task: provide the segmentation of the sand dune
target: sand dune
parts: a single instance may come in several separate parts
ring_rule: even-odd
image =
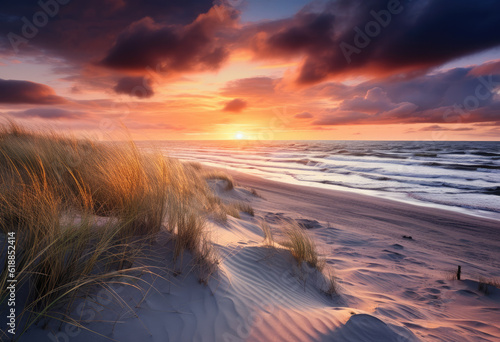
[[[245,214],[239,219],[230,217],[226,223],[209,222],[211,238],[218,248],[220,257],[219,270],[206,287],[200,284],[195,274],[185,267],[179,276],[165,270],[162,278],[148,279],[148,275],[143,276],[154,288],[143,287],[143,292],[119,285],[113,288],[127,304],[116,300],[88,302],[86,308],[92,308],[96,319],[83,325],[92,332],[81,329],[70,335],[65,329],[50,325],[44,330],[40,327],[31,330],[20,340],[29,341],[103,341],[111,339],[120,341],[417,341],[497,341],[500,331],[500,290],[491,288],[488,296],[478,290],[477,280],[480,275],[491,278],[499,276],[500,236],[498,222],[464,215],[348,193],[308,188],[267,181],[256,177],[233,173],[241,186],[226,192],[222,184],[214,183],[214,189],[223,199],[246,201],[256,209],[255,217]],[[259,220],[266,220],[275,231],[278,242],[280,237],[275,225],[282,218],[298,219],[318,243],[320,251],[337,277],[339,285],[339,295],[331,297],[323,293],[324,278],[318,271],[298,268],[295,261],[287,250],[264,246]],[[450,275],[459,264],[463,267],[463,281],[450,280]],[[167,242],[160,239],[154,247],[156,253],[164,253]],[[172,269],[169,255],[164,256],[165,267]],[[261,197],[252,196],[249,187],[256,189]],[[412,239],[404,239],[402,235],[411,235]]]

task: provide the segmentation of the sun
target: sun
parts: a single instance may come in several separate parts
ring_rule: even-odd
[[[244,139],[245,136],[244,135],[242,132],[237,132],[234,137],[236,140],[240,140]]]

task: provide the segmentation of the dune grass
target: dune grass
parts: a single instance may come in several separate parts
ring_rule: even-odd
[[[283,248],[287,249],[295,260],[300,271],[299,278],[305,282],[309,276],[316,279],[318,288],[325,294],[330,297],[338,295],[339,291],[339,285],[331,267],[327,267],[326,260],[320,256],[316,245],[305,229],[296,220],[282,220],[279,224],[279,230],[284,237],[275,239],[270,226],[267,222],[261,220],[260,226],[264,234],[263,245],[274,248]]]
[[[252,188],[251,187],[250,192],[254,197],[257,197],[262,198],[262,196],[258,193],[256,189]]]
[[[207,213],[224,205],[212,193],[206,183],[207,176],[197,164],[186,165],[157,153],[146,153],[139,150],[133,142],[119,143],[100,143],[49,133],[32,132],[14,124],[0,128],[0,254],[4,265],[6,258],[6,233],[16,232],[16,277],[18,289],[26,289],[26,295],[18,299],[22,306],[17,315],[18,322],[24,322],[19,332],[46,317],[66,319],[65,314],[70,311],[73,302],[93,289],[116,277],[136,277],[136,272],[152,272],[143,267],[133,267],[135,261],[160,231],[168,231],[174,239],[174,258],[180,258],[186,250],[192,252],[195,261],[203,272],[202,279],[207,279],[214,271],[216,259],[212,244],[206,237],[204,218]],[[5,266],[0,272],[0,307],[6,304],[8,271]],[[228,187],[235,185],[228,176]],[[224,177],[219,173],[207,177]]]
[[[208,171],[203,174],[204,178],[208,180],[222,180],[226,182],[225,191],[229,191],[234,189],[235,183],[232,177],[229,175],[221,171]]]
[[[263,243],[266,247],[267,246],[273,247],[274,245],[274,241],[272,232],[270,227],[268,223],[264,221],[260,221],[260,226],[264,234],[264,238]]]
[[[300,266],[304,261],[309,265],[321,271],[324,265],[324,260],[320,258],[314,241],[310,238],[305,230],[295,221],[283,221],[281,226],[286,238],[286,239],[280,243],[292,252],[291,253]]]
[[[227,205],[228,209],[228,214],[237,218],[240,218],[239,212],[243,212],[250,215],[250,216],[254,216],[255,214],[253,208],[247,203],[239,201],[235,201],[237,202],[232,202],[228,204]]]
[[[478,279],[478,290],[486,295],[490,295],[494,288],[500,289],[500,281],[499,281],[495,279],[490,279],[480,276]]]
[[[326,276],[325,279],[326,284],[324,290],[325,294],[331,297],[336,296],[339,292],[339,288],[337,280],[337,277],[334,276],[332,271],[329,271]]]

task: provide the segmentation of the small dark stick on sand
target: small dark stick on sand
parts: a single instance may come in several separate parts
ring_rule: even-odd
[[[461,276],[461,266],[458,266],[457,275],[457,280],[460,280]]]

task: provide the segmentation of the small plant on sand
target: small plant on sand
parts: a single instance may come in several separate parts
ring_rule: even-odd
[[[299,270],[298,278],[303,281],[305,286],[307,279],[312,279],[320,290],[328,296],[332,297],[338,294],[338,286],[337,279],[330,268],[326,270],[326,260],[319,256],[316,245],[305,229],[299,223],[294,220],[286,220],[281,223],[281,228],[286,238],[278,243],[288,249],[298,264]],[[265,237],[265,242],[269,237],[272,239],[267,224],[261,224]]]
[[[204,219],[200,217],[185,204],[183,204],[185,207],[180,210],[178,208],[173,215],[176,215],[175,220],[176,222],[174,242],[174,262],[180,257],[182,259],[182,258],[185,251],[190,251],[194,252],[198,250],[204,234],[204,229],[205,223]]]
[[[478,290],[486,295],[490,295],[493,290],[493,288],[500,288],[500,283],[498,280],[494,279],[488,279],[484,277],[480,276],[478,280]]]
[[[306,231],[295,221],[286,221],[282,223],[282,228],[286,238],[281,244],[290,250],[291,254],[300,266],[304,262],[321,271],[324,265],[324,261],[319,257],[315,243],[308,235]]]
[[[453,281],[458,280],[458,275],[457,270],[450,270],[452,269],[445,271],[444,274],[446,280]]]
[[[250,215],[250,216],[254,216],[255,214],[253,208],[247,203],[239,201],[236,201],[238,202],[234,202],[227,205],[230,207],[232,207],[237,210],[237,211],[246,213]]]
[[[207,180],[222,180],[226,182],[225,191],[229,191],[234,189],[235,183],[232,177],[229,175],[223,172],[219,171],[208,171],[203,174],[203,177]]]
[[[197,249],[193,253],[195,260],[196,265],[198,269],[198,274],[199,280],[201,284],[207,285],[209,281],[212,276],[217,270],[219,262],[219,257],[217,252],[213,244],[207,234],[205,233],[200,242]]]
[[[250,192],[254,197],[262,198],[262,196],[258,193],[256,189],[252,188],[251,187]]]
[[[218,206],[212,210],[211,216],[216,222],[223,223],[227,222],[228,217],[225,208]]]
[[[327,275],[325,275],[325,282],[326,282],[324,291],[327,295],[332,297],[338,294],[338,287],[337,278],[333,275],[332,271],[329,271]]]
[[[261,221],[260,224],[260,226],[264,234],[264,238],[263,243],[266,247],[267,246],[273,247],[274,245],[274,241],[272,233],[271,228],[267,222],[263,221]]]
[[[221,210],[223,210],[226,214],[235,218],[239,219],[241,218],[240,213],[240,211],[236,206],[232,205],[223,205],[222,207],[221,205]]]
[[[221,203],[215,206],[211,211],[212,216],[219,222],[226,222],[228,215],[238,219],[242,218],[241,217],[240,213],[243,212],[248,214],[254,217],[254,211],[252,207],[248,204],[243,202],[238,201],[236,202],[231,202],[227,204]]]

